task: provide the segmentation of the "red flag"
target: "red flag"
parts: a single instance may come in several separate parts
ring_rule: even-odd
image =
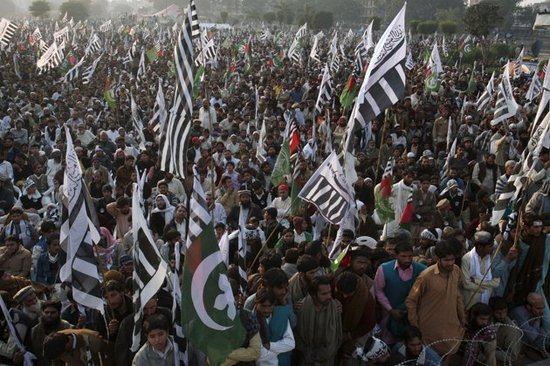
[[[391,176],[389,175],[385,175],[382,179],[380,183],[382,198],[387,199],[391,196]]]
[[[407,203],[402,213],[400,220],[400,224],[404,225],[411,224],[413,221],[414,208],[412,200],[412,193],[411,191],[408,198]]]

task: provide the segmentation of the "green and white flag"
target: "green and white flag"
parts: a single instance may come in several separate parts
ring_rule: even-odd
[[[271,177],[271,181],[274,186],[277,186],[284,182],[286,176],[290,175],[290,145],[289,138],[285,138],[281,147],[279,154],[275,163],[273,171]]]
[[[227,274],[227,268],[224,262],[215,234],[212,219],[208,210],[204,192],[199,180],[198,173],[195,172],[193,193],[190,204],[189,232],[183,272],[182,297],[182,324],[187,340],[207,356],[209,365],[214,366],[220,365],[232,351],[242,346],[245,338],[245,330],[240,320]]]

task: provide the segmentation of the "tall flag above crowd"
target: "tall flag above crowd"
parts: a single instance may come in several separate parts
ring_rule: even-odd
[[[210,364],[217,365],[221,364],[230,352],[241,346],[244,340],[245,332],[237,311],[231,287],[226,272],[227,271],[214,231],[213,221],[208,209],[205,196],[197,170],[193,177],[193,193],[191,197],[190,206],[189,228],[186,253],[185,257],[182,290],[182,324],[186,335],[189,341],[207,355]]]
[[[63,193],[67,200],[63,207],[62,214],[63,222],[61,227],[60,240],[61,246],[67,254],[67,258],[59,273],[60,281],[72,284],[72,296],[78,305],[104,312],[104,303],[101,291],[97,260],[93,248],[101,240],[96,224],[91,220],[95,215],[95,210],[84,181],[79,160],[74,148],[68,127],[66,127],[66,166],[64,170]]]
[[[496,125],[500,123],[505,123],[506,120],[516,114],[518,106],[514,98],[510,80],[510,64],[508,63],[505,68],[502,77],[502,79],[498,87],[497,100],[496,100],[494,116],[493,120],[491,121],[491,125]]]
[[[193,6],[189,6],[186,12],[182,28],[179,33],[174,49],[174,62],[176,70],[176,88],[173,106],[168,120],[162,133],[164,143],[161,147],[161,170],[172,173],[177,176],[182,177],[186,177],[187,164],[186,160],[187,148],[191,123],[193,102],[192,98],[193,76],[193,35],[200,36],[200,30],[198,26],[198,18],[194,19],[197,15],[192,10]],[[195,30],[195,20],[197,25]]]

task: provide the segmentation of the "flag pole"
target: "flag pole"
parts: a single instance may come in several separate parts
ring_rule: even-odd
[[[268,243],[273,237],[273,236],[276,232],[276,226],[269,235],[264,243],[260,249],[249,267],[249,270],[254,267],[255,264],[258,260],[263,251],[267,245],[267,241]],[[285,217],[291,209],[296,200],[298,200],[298,196],[291,200],[291,203],[289,207],[285,212]],[[279,224],[280,223],[277,223],[277,227]],[[250,274],[249,272],[248,270],[248,274]]]
[[[386,129],[387,126],[386,119],[384,119],[381,137],[379,151],[377,165],[375,171],[375,180],[374,182],[376,185],[378,177],[378,172],[381,165],[381,160],[380,162],[381,156],[381,150],[383,146],[385,137]],[[388,114],[388,112],[385,113]]]

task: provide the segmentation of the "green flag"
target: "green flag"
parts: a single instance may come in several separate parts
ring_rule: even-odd
[[[200,66],[197,71],[193,82],[193,99],[195,99],[199,96],[202,79],[205,69],[203,65],[200,65]]]
[[[437,73],[433,72],[431,75],[426,78],[425,83],[425,94],[427,95],[431,95],[432,93],[436,93],[439,91],[440,85],[440,81]]]
[[[152,63],[157,60],[158,60],[158,51],[156,47],[153,47],[147,51],[146,54],[147,57],[150,63]]]
[[[285,176],[290,174],[290,152],[289,139],[285,138],[282,145],[273,170],[271,177],[271,181],[274,186],[277,186],[284,182]]]
[[[341,105],[346,109],[348,109],[352,104],[358,93],[358,87],[357,87],[355,78],[352,73],[349,79],[347,85],[343,90],[340,96],[339,100]]]
[[[111,109],[116,109],[117,105],[113,90],[112,88],[104,91],[104,98],[108,105]]]
[[[230,284],[226,273],[227,271],[215,234],[212,219],[206,207],[206,201],[198,177],[195,177],[193,196],[191,200],[191,210],[190,218],[195,224],[189,228],[189,239],[191,243],[186,252],[183,271],[182,296],[182,324],[187,340],[207,356],[209,365],[214,366],[220,365],[232,351],[242,346],[245,336],[245,330],[240,320],[236,307]]]
[[[345,249],[341,251],[337,258],[331,264],[329,268],[330,270],[330,272],[337,272],[335,271],[339,268],[340,264],[346,255],[350,247],[350,245],[347,245]]]

